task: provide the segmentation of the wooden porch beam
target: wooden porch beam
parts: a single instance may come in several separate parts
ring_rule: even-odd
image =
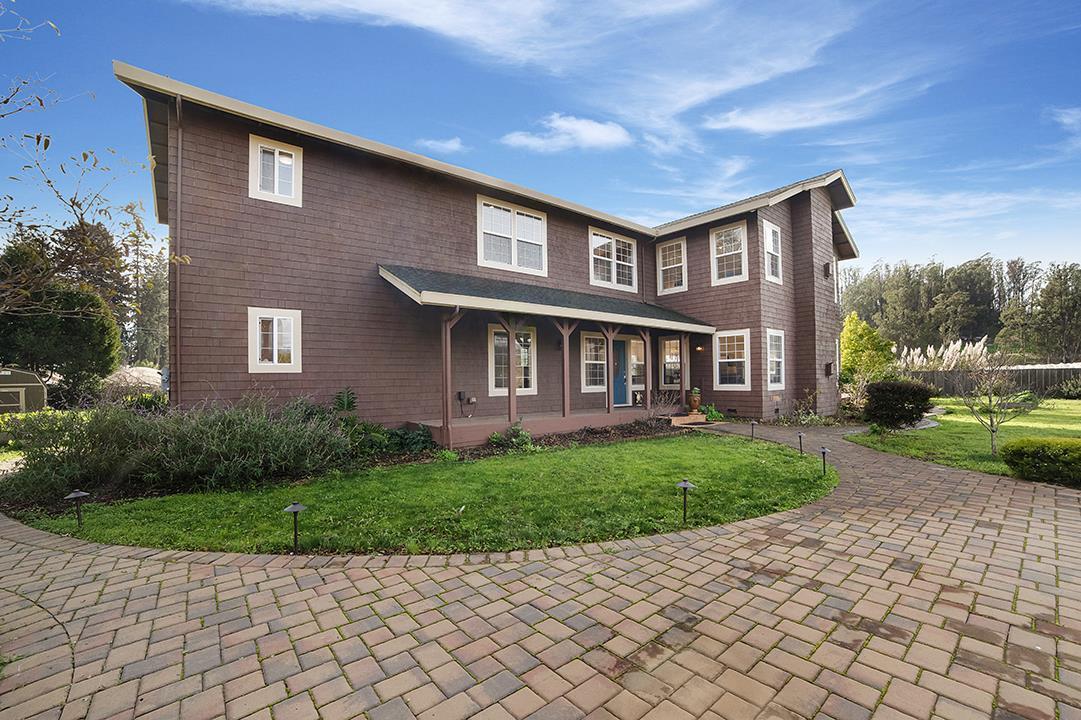
[[[689,375],[689,333],[680,333],[680,400],[685,409],[687,403],[687,399]]]
[[[579,324],[577,320],[550,318],[550,319],[562,336],[562,414],[564,418],[568,417],[571,411],[570,404],[571,395],[570,390],[570,337]]]
[[[452,385],[453,381],[452,368],[452,329],[464,315],[466,311],[459,309],[444,315],[441,321],[442,377],[442,418],[443,440],[446,447],[451,448],[453,443],[452,430]]]
[[[647,411],[651,410],[652,404],[652,362],[651,331],[647,328],[640,328],[639,333],[643,341],[644,351],[645,375],[645,389],[644,406]]]
[[[614,340],[616,336],[621,330],[621,326],[601,323],[599,326],[606,341],[606,384],[607,406],[607,413],[612,414],[614,411]]]
[[[517,345],[516,336],[518,331],[522,326],[521,319],[509,314],[498,314],[498,321],[508,335],[508,386],[507,390],[508,402],[508,419],[509,425],[513,425],[517,420],[517,400],[516,396],[517,382],[516,357]]]

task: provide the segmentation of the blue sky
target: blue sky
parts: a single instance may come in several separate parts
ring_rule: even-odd
[[[0,42],[0,81],[27,74],[43,77],[61,101],[40,112],[0,120],[0,134],[46,131],[54,138],[54,155],[108,147],[135,164],[147,157],[138,96],[111,77],[110,61],[115,58],[257,104],[462,165],[653,225],[839,166],[846,170],[860,203],[845,215],[863,254],[861,264],[897,260],[958,262],[985,253],[1047,261],[1081,260],[1081,3],[1064,2],[713,2],[708,0],[572,2],[558,0],[397,2],[392,0],[112,0],[106,3],[17,1],[21,15],[58,24],[60,36],[41,28],[27,41]],[[124,173],[109,192],[114,201],[138,199],[151,206],[148,172]],[[22,159],[3,150],[0,169],[4,178],[18,171]]]

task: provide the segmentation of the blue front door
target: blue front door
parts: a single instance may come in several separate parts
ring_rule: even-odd
[[[613,363],[614,367],[613,388],[613,405],[624,405],[628,404],[627,365],[627,352],[626,341],[622,340],[615,340],[613,343]]]

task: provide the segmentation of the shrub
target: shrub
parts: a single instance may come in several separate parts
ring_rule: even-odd
[[[1064,381],[1049,391],[1048,396],[1052,398],[1058,399],[1081,400],[1081,376],[1075,376]]]
[[[715,404],[707,404],[700,407],[700,411],[705,414],[707,421],[714,422],[718,422],[724,420],[724,414],[716,408]]]
[[[436,445],[432,437],[430,427],[422,425],[414,429],[406,428],[388,429],[389,449],[391,453],[420,453],[434,449]]]
[[[505,433],[492,433],[489,437],[489,444],[498,449],[509,451],[529,450],[534,447],[531,434],[523,428],[521,423],[517,422],[510,426]]]
[[[1076,485],[1081,485],[1081,438],[1041,438],[1029,437],[1008,441],[1001,447],[1001,457],[1015,476],[1029,480]]]
[[[278,408],[259,398],[227,407],[204,407],[147,414],[116,403],[78,412],[44,412],[28,414],[10,423],[13,436],[24,452],[23,464],[0,485],[0,501],[11,504],[34,504],[54,501],[77,487],[103,498],[203,490],[242,488],[269,481],[301,478],[344,465],[350,458],[349,440],[334,420],[312,415],[310,403],[294,402]]]
[[[870,383],[867,387],[867,399],[863,414],[867,421],[889,429],[895,429],[918,422],[931,407],[932,388],[922,383],[908,380],[889,380]]]

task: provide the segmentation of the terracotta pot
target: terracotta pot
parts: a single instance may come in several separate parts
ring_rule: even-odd
[[[689,407],[691,412],[698,412],[701,402],[701,395],[689,395],[688,398]]]

